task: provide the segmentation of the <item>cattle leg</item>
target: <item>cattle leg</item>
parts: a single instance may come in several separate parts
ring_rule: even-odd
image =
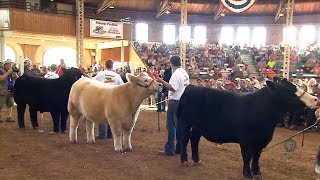
[[[69,139],[71,143],[77,143],[77,131],[80,120],[80,115],[70,115],[70,126]]]
[[[190,134],[191,126],[189,126],[185,123],[187,122],[181,122],[180,120],[179,127],[181,138],[181,153],[180,158],[181,162],[181,166],[188,166],[187,150],[187,146],[190,138]]]
[[[55,133],[59,133],[60,131],[60,119],[61,117],[59,112],[53,111],[54,112],[50,112],[53,120],[53,130]]]
[[[195,166],[202,165],[201,161],[199,159],[199,152],[198,152],[200,137],[201,139],[201,133],[199,129],[193,128],[191,132],[191,138],[190,136],[191,141],[192,157]]]
[[[262,150],[260,148],[258,151],[257,149],[254,153],[253,151],[252,158],[252,167],[251,165],[253,175],[255,179],[262,179],[262,178],[259,165],[259,160],[261,153]]]
[[[26,104],[17,104],[17,110],[18,122],[19,128],[25,128],[24,120],[24,116],[26,107]]]
[[[243,146],[239,145],[241,146],[241,151],[244,165],[243,163],[243,172],[244,178],[248,178],[251,179],[253,178],[252,173],[250,167],[250,161],[252,157],[252,153],[247,149]]]
[[[94,144],[95,143],[94,130],[94,123],[91,121],[87,119],[86,120],[86,130],[87,138],[87,142],[90,143]]]
[[[38,128],[39,127],[37,117],[37,110],[31,107],[29,107],[29,110],[31,122],[34,129]]]
[[[62,112],[61,115],[61,120],[60,125],[61,133],[65,133],[66,129],[67,120],[68,116],[68,112]]]
[[[113,132],[114,144],[114,148],[116,152],[121,152],[121,153],[123,152],[122,145],[122,129],[121,125],[118,124],[114,125],[115,124],[111,125],[109,122],[109,124],[111,128],[112,134]]]
[[[131,139],[131,135],[132,131],[131,130],[127,130],[123,129],[123,151],[125,152],[132,151]]]

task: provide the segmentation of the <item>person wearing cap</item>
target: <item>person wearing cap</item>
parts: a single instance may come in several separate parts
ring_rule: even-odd
[[[125,84],[124,83],[120,75],[113,71],[114,63],[114,61],[112,60],[108,60],[105,62],[106,70],[102,71],[99,72],[93,79],[94,79],[112,86]],[[108,126],[105,124],[99,124],[99,128],[98,126],[99,132],[98,137],[99,139],[112,138],[112,135],[111,130],[109,124]]]
[[[167,128],[168,138],[163,150],[158,153],[165,155],[172,156],[176,154],[180,154],[181,138],[178,129],[177,108],[178,110],[179,101],[186,87],[186,86],[190,84],[190,79],[188,74],[181,66],[181,60],[179,56],[172,56],[170,59],[171,66],[173,74],[172,75],[169,81],[169,83],[160,78],[157,78],[157,81],[161,83],[169,90],[168,99],[169,99],[167,115]],[[174,143],[176,138],[177,142],[176,147]]]
[[[3,122],[2,117],[4,108],[11,108],[10,111],[10,113],[6,119],[7,122],[15,122],[12,118],[12,107],[14,106],[13,93],[14,85],[14,81],[18,76],[13,70],[11,66],[11,62],[10,61],[6,61],[0,69],[0,122]]]
[[[235,84],[237,83],[231,82],[230,82],[226,84],[226,89],[230,91],[235,91],[237,85]]]

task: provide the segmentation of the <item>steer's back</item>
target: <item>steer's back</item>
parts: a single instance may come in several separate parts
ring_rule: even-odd
[[[106,112],[105,113],[106,108],[111,106],[112,99],[114,98],[113,93],[115,87],[109,86],[101,82],[84,77],[83,77],[74,83],[72,87],[70,92],[68,106],[68,110],[71,115],[82,114],[87,118],[96,121],[102,120],[106,118],[105,116]]]

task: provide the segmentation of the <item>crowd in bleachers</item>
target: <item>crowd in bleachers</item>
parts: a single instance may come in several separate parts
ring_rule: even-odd
[[[187,46],[186,57],[186,67],[191,77],[206,76],[214,77],[214,79],[225,77],[229,77],[233,79],[238,78],[244,78],[248,77],[250,72],[248,68],[241,60],[240,54],[241,50],[239,46],[222,46],[217,43],[210,45],[211,44],[203,45],[194,45],[188,42]],[[179,45],[172,45],[168,46],[162,43],[156,43],[150,44],[134,42],[134,46],[137,52],[142,58],[148,67],[156,70],[154,71],[160,71],[165,63],[165,61],[169,59],[170,55],[179,55]]]
[[[296,74],[297,76],[305,74],[313,75],[315,76],[320,75],[320,50],[318,45],[311,45],[306,48],[300,49],[296,47],[291,49],[290,66],[290,74]],[[251,54],[253,61],[256,66],[256,70],[258,71],[260,76],[267,77],[272,74],[280,75],[282,73],[284,54],[283,56],[284,51],[284,47],[278,46],[280,47],[269,47],[268,49],[264,49],[260,48],[261,49],[253,48]]]

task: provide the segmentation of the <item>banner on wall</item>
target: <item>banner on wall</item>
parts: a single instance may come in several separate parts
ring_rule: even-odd
[[[123,39],[123,23],[119,22],[115,22],[98,20],[90,19],[90,36],[93,37],[109,38],[118,39]]]
[[[246,11],[248,9],[254,4],[255,0],[220,0],[223,5],[229,10],[233,12],[238,13]]]
[[[0,30],[4,30],[3,29],[5,30],[10,29],[10,13],[8,9],[0,9]]]

